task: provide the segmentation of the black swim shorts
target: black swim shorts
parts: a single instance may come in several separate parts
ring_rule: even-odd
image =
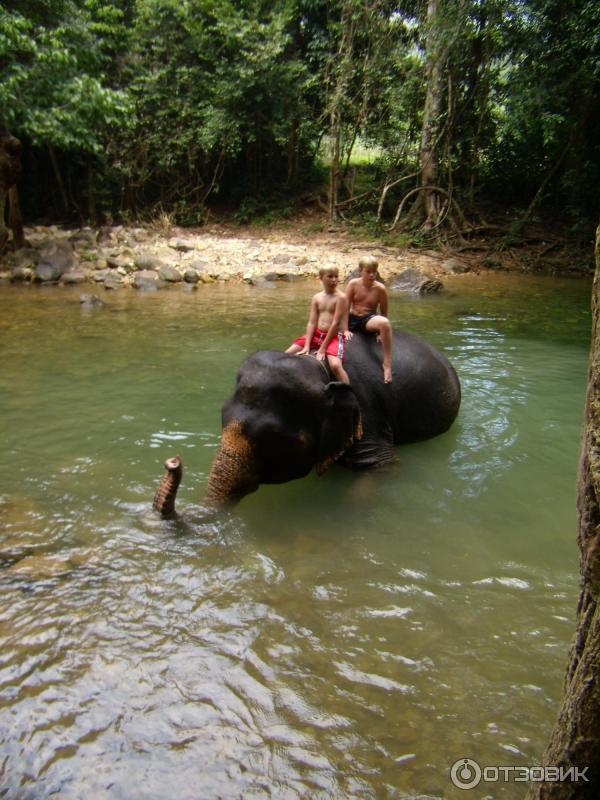
[[[364,333],[366,324],[370,319],[377,315],[374,313],[370,313],[363,316],[359,316],[349,313],[348,327],[351,333]]]

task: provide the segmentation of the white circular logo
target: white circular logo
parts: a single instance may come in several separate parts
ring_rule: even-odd
[[[454,763],[451,768],[450,775],[453,784],[457,787],[463,789],[470,789],[475,787],[480,783],[482,775],[482,770],[478,763],[472,759],[468,758],[461,758]]]

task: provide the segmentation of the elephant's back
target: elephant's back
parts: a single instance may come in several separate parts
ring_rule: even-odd
[[[392,384],[383,384],[382,359],[382,347],[373,335],[355,335],[348,345],[345,365],[353,387],[366,416],[374,426],[382,428],[381,435],[397,444],[426,439],[444,432],[452,425],[460,407],[460,384],[453,366],[445,356],[422,338],[397,330],[393,334]]]

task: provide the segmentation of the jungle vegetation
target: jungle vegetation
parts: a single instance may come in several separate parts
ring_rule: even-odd
[[[600,209],[600,4],[599,0],[160,0],[3,0],[0,10],[0,121],[23,142],[23,171],[20,188],[24,217],[96,222],[148,218],[163,211],[181,225],[202,224],[209,210],[227,212],[240,222],[278,219],[312,203],[321,206],[329,219],[386,231],[432,231],[460,243],[478,231],[497,229],[516,236],[532,221],[551,223],[588,247]]]

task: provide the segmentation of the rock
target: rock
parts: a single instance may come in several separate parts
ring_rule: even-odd
[[[252,276],[248,282],[252,285],[258,288],[267,289],[275,289],[277,288],[273,281],[270,281],[265,278],[261,276]]]
[[[29,267],[22,266],[18,266],[12,270],[11,279],[14,281],[30,281],[32,278],[33,270]]]
[[[133,255],[125,254],[124,253],[116,256],[108,256],[106,260],[109,268],[122,270],[122,274],[127,274],[134,271],[136,268]]]
[[[159,281],[159,276],[157,272],[153,270],[141,270],[136,272],[133,279],[133,287],[139,290],[145,291],[158,289]]]
[[[14,266],[18,268],[27,268],[31,270],[40,262],[40,254],[35,248],[22,248],[14,252],[13,259]]]
[[[98,242],[103,244],[116,243],[117,239],[117,233],[115,229],[111,226],[104,226],[99,229],[98,235]]]
[[[96,270],[93,274],[92,278],[94,282],[102,282],[108,277],[111,272],[109,269],[103,269],[101,270]]]
[[[124,279],[118,270],[111,270],[105,279],[104,284],[104,288],[107,290],[114,290],[121,287],[124,283]]]
[[[462,262],[454,258],[450,258],[443,261],[440,267],[447,272],[454,274],[460,274],[465,273],[470,271],[470,267]]]
[[[146,241],[149,237],[148,231],[143,228],[134,228],[129,231],[130,238],[134,243]]]
[[[91,294],[80,294],[80,303],[82,307],[88,309],[97,308],[101,308],[105,306],[105,304],[100,298],[95,295]]]
[[[69,237],[69,241],[76,247],[94,247],[96,244],[96,235],[95,231],[88,227],[87,227],[72,233]]]
[[[171,283],[182,282],[182,276],[180,272],[174,267],[169,265],[162,265],[158,272],[159,278],[164,281]]]
[[[290,260],[290,256],[286,254],[279,254],[274,257],[273,262],[273,263],[277,264],[281,264],[288,263]]]
[[[392,290],[417,293],[421,294],[430,293],[434,293],[442,290],[443,286],[442,282],[435,278],[431,278],[413,268],[409,268],[398,274],[389,288]]]
[[[89,278],[90,274],[89,270],[81,269],[75,269],[70,271],[63,274],[62,279],[63,284],[68,285],[78,284],[86,282]]]
[[[33,277],[34,281],[44,283],[57,283],[63,273],[59,266],[49,263],[40,263],[36,268]]]
[[[186,252],[195,250],[195,243],[189,240],[183,239],[172,239],[168,241],[168,246],[172,248],[181,252]]]
[[[419,294],[430,294],[439,292],[443,291],[444,287],[443,283],[439,279],[435,278],[427,278],[421,285],[419,289]]]
[[[302,276],[297,272],[286,271],[284,272],[268,272],[263,276],[265,280],[273,282],[278,281],[290,282],[295,280],[299,280]]]
[[[63,273],[73,269],[76,264],[75,254],[72,247],[68,241],[64,239],[58,239],[47,244],[42,248],[40,261],[37,267],[49,267],[50,269],[44,270],[42,274],[62,275]],[[49,280],[54,280],[54,277]]]
[[[164,266],[164,262],[159,258],[155,256],[142,254],[135,258],[134,263],[137,270],[153,270],[157,271]]]
[[[3,572],[5,576],[17,579],[40,580],[49,580],[63,576],[85,565],[91,560],[90,555],[85,553],[74,553],[67,556],[59,556],[47,554],[37,554],[26,556],[10,566]]]
[[[183,278],[186,284],[191,284],[195,285],[199,282],[200,278],[198,272],[194,269],[189,268],[184,272]]]
[[[215,283],[215,279],[213,276],[206,272],[200,272],[199,274],[199,278],[202,283],[206,284]]]
[[[193,269],[200,273],[208,271],[209,266],[210,266],[208,261],[200,259],[196,259],[190,263],[189,266],[190,269]]]

